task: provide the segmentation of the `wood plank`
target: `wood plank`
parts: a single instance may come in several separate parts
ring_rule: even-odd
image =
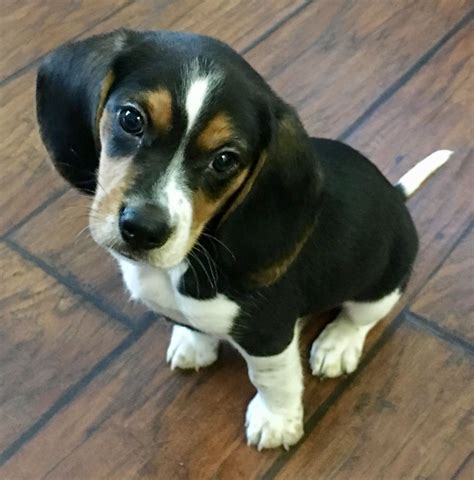
[[[40,141],[36,123],[35,104],[35,76],[33,71],[15,81],[0,88],[0,147],[2,154],[0,158],[0,166],[2,174],[0,178],[0,208],[2,213],[0,217],[0,234],[19,222],[41,204],[65,186],[64,182],[55,174],[46,158],[46,153]]]
[[[247,58],[285,100],[296,107],[311,135],[336,137],[356,119],[381,93],[407,70],[469,11],[472,2],[462,0],[448,1],[413,2],[409,0],[393,2],[389,0],[378,1],[364,0],[349,2],[342,0],[321,0],[312,4],[247,54]]]
[[[2,258],[0,299],[1,323],[0,348],[1,381],[0,410],[0,450],[2,450],[43,414],[68,388],[82,377],[99,360],[113,349],[127,333],[121,326],[71,292],[5,246],[0,244],[0,258]]]
[[[252,395],[243,364],[236,354],[226,348],[217,365],[198,373],[170,373],[156,356],[166,345],[166,326],[156,325],[86,390],[78,401],[60,413],[0,471],[4,478],[27,479],[28,465],[33,465],[38,479],[47,473],[49,479],[102,477],[101,478],[261,478],[253,463],[274,458],[275,452],[258,453],[246,446],[245,462],[233,468],[219,464],[228,452],[243,442],[242,421],[246,399]],[[474,379],[472,375],[473,361],[458,350],[445,345],[439,340],[405,325],[378,355],[356,383],[329,412],[322,424],[313,431],[285,470],[291,478],[329,478],[325,474],[338,472],[340,478],[347,478],[347,468],[354,478],[391,478],[378,475],[388,465],[393,466],[394,478],[413,477],[412,473],[428,474],[438,470],[442,473],[436,478],[446,478],[456,470],[468,454],[472,437],[472,409],[470,393]],[[192,425],[192,435],[183,433]],[[419,396],[420,390],[429,394]]]
[[[144,0],[135,3],[94,28],[87,35],[105,32],[121,27],[143,30],[156,30],[163,29],[185,31],[189,31],[219,38],[239,51],[246,49],[258,38],[305,3],[305,0],[280,0],[269,2],[262,2],[258,0],[177,0],[162,6],[156,4],[155,0]]]
[[[111,309],[118,310],[127,315],[131,321],[138,321],[146,309],[140,305],[129,301],[129,296],[125,290],[118,266],[112,257],[108,254],[93,241],[88,230],[88,213],[90,206],[90,199],[71,190],[61,197],[29,222],[13,236],[14,240],[68,278],[78,283],[89,292],[93,294]],[[58,234],[52,234],[53,230]]]
[[[474,389],[474,357],[464,354],[463,350],[439,340],[428,332],[418,330],[409,324],[400,327],[371,363],[337,402],[306,439],[301,447],[275,478],[280,480],[297,478],[366,479],[428,478],[439,479],[450,479],[470,452],[474,439],[474,409],[472,403],[472,393]]]
[[[410,308],[413,312],[431,320],[455,334],[474,344],[474,332],[472,327],[474,323],[474,232],[472,228],[447,259],[441,268],[436,274],[423,288],[414,300]]]
[[[127,0],[87,0],[60,2],[49,0],[44,1],[28,0],[19,2],[14,0],[3,0],[0,4],[0,11],[2,38],[0,50],[0,81],[22,68],[60,44],[79,34],[127,4]]]
[[[245,379],[245,367],[237,354],[226,349],[217,364],[198,373],[170,372],[164,361],[164,354],[169,334],[169,327],[156,324],[110,368],[94,381],[78,400],[58,415],[0,471],[1,478],[26,479],[33,464],[36,478],[42,478],[48,471],[48,478],[140,478],[153,478],[158,469],[160,478],[183,478],[183,470],[191,478],[203,478],[194,476],[194,472],[205,472],[213,465],[212,453],[230,444],[241,441],[244,401],[250,394],[250,387]]]

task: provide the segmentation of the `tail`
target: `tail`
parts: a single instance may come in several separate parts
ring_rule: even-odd
[[[454,151],[446,150],[440,150],[431,154],[427,157],[419,162],[411,169],[407,173],[403,175],[395,186],[396,189],[402,194],[405,199],[408,199],[420,186],[425,180],[445,163],[446,163]]]

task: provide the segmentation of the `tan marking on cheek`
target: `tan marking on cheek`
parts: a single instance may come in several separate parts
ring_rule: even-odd
[[[166,132],[170,130],[172,125],[172,98],[171,93],[166,89],[162,88],[156,91],[148,92],[145,96],[145,100],[151,120],[158,130],[162,132]]]
[[[204,129],[199,135],[197,139],[197,145],[201,150],[210,151],[214,150],[222,146],[233,137],[233,130],[231,122],[228,116],[223,113],[219,113],[211,119]]]
[[[128,190],[134,177],[134,171],[131,158],[112,158],[102,155],[98,175],[98,183],[94,205],[96,213],[101,217],[117,214],[123,202],[125,192]]]
[[[191,228],[190,237],[188,243],[188,250],[192,248],[196,240],[199,236],[209,220],[214,217],[223,205],[233,193],[235,193],[242,184],[247,174],[247,170],[244,170],[236,176],[222,195],[216,199],[211,198],[204,192],[201,189],[194,193],[192,201],[193,215],[193,220]]]
[[[131,157],[117,158],[119,157],[110,157],[105,153],[105,149],[107,142],[110,137],[111,119],[107,111],[103,113],[100,123],[101,142],[103,146],[101,154],[97,176],[97,183],[96,192],[92,208],[95,217],[103,218],[111,214],[116,215],[123,201],[124,194],[129,188],[135,176],[134,166]]]

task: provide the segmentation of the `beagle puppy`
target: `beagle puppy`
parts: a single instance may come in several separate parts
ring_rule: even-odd
[[[417,232],[404,202],[429,175],[447,160],[452,151],[436,151],[403,177],[397,186],[392,186],[369,160],[347,145],[333,140],[309,137],[294,109],[282,101],[242,57],[219,40],[189,33],[120,30],[60,46],[41,63],[37,79],[37,112],[42,138],[57,170],[73,186],[93,196],[89,225],[93,238],[116,258],[131,296],[175,323],[167,355],[171,368],[198,369],[216,361],[220,340],[230,341],[246,359],[250,379],[257,391],[246,412],[247,441],[260,449],[294,445],[303,435],[303,376],[298,343],[300,318],[340,306],[340,313],[312,344],[309,363],[314,376],[335,377],[355,371],[368,333],[395,305],[407,284],[417,251]]]

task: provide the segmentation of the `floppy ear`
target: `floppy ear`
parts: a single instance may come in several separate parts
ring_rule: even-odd
[[[67,44],[52,52],[43,62],[38,71],[36,96],[37,108],[37,115],[41,136],[55,167],[65,179],[78,189],[90,194],[94,192],[96,185],[96,174],[100,153],[98,125],[106,99],[114,81],[113,63],[118,54],[127,46],[131,32],[119,30],[110,33]]]
[[[264,131],[269,128],[267,146],[262,149],[260,156],[248,178],[225,212],[216,233],[235,255],[235,267],[251,285],[267,286],[273,283],[286,272],[301,250],[314,228],[320,196],[321,183],[319,165],[310,140],[296,113],[288,105],[278,102],[276,106],[272,107],[268,115],[262,115],[260,122]]]

